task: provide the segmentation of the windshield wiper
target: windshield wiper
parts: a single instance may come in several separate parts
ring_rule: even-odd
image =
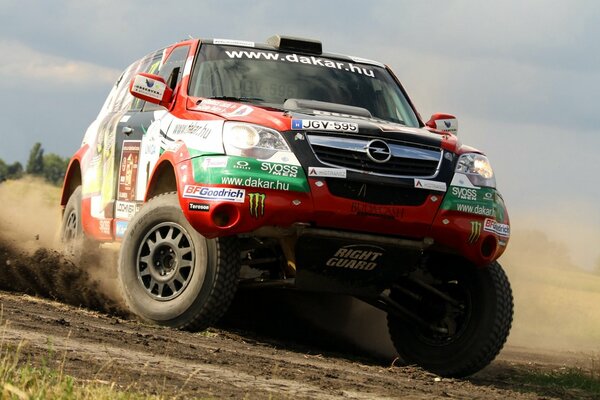
[[[222,100],[229,101],[252,102],[262,102],[265,100],[264,99],[256,97],[245,97],[225,96],[215,96],[211,97],[208,97],[208,99]],[[198,103],[201,103],[202,100],[199,100]]]

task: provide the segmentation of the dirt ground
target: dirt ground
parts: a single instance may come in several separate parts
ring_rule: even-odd
[[[108,279],[98,280],[99,273],[93,271],[102,263],[109,271],[112,259],[90,259],[87,269],[81,269],[55,251],[40,248],[32,254],[14,248],[4,240],[0,245],[0,288],[2,349],[11,348],[19,352],[22,362],[47,363],[83,381],[89,381],[163,395],[167,398],[217,398],[370,399],[381,398],[425,399],[440,398],[498,399],[585,398],[578,391],[556,390],[519,384],[519,377],[534,371],[545,371],[586,364],[585,355],[576,353],[552,353],[512,347],[507,347],[491,365],[471,378],[462,380],[440,378],[416,367],[403,365],[393,354],[384,338],[364,336],[357,339],[336,333],[335,327],[341,307],[315,313],[314,297],[287,292],[240,292],[230,312],[220,326],[201,333],[193,333],[146,325],[135,321],[119,304],[110,272],[103,273]],[[330,299],[332,304],[347,305],[349,300]],[[330,321],[329,325],[316,323],[314,317]],[[317,303],[321,304],[328,299],[319,298]]]

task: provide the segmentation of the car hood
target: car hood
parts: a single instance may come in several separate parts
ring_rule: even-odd
[[[456,152],[458,142],[455,135],[435,133],[423,128],[408,127],[404,125],[368,117],[317,110],[288,110],[256,104],[209,99],[205,99],[198,104],[191,108],[191,110],[212,114],[226,120],[250,123],[265,126],[282,132],[289,131],[319,131],[338,132],[349,135],[356,134],[366,135],[375,137],[380,136],[390,138],[396,133],[404,140],[412,136],[418,142]]]

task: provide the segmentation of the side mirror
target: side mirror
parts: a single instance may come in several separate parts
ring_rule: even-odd
[[[172,100],[173,92],[166,84],[164,79],[157,75],[143,73],[139,73],[131,80],[129,91],[133,96],[149,102],[163,106],[168,106]]]
[[[457,134],[458,126],[458,122],[455,116],[449,114],[437,113],[432,115],[430,119],[426,122],[426,126],[434,130],[439,131]]]

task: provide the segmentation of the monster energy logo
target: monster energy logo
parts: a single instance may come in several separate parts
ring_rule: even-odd
[[[249,201],[249,205],[250,215],[254,217],[254,218],[258,218],[264,216],[265,206],[266,195],[259,193],[249,193],[248,195]]]
[[[471,221],[471,232],[467,242],[470,244],[474,244],[479,238],[481,234],[482,227],[482,223],[478,221]]]

